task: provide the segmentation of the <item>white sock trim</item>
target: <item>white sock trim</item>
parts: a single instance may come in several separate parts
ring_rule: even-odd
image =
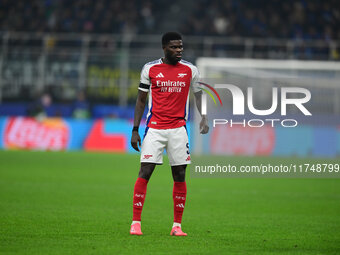
[[[180,227],[181,229],[181,223],[174,222],[172,228],[176,227]]]
[[[132,224],[130,225],[136,224],[134,223],[139,223],[141,226],[141,221],[132,221]]]

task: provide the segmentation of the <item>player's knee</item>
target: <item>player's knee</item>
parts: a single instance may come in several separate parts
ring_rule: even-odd
[[[148,180],[149,180],[152,174],[155,167],[155,165],[150,163],[144,163],[142,164],[141,165],[141,169],[140,167],[139,176],[137,177],[142,178]]]
[[[185,180],[186,167],[178,166],[180,167],[176,167],[172,169],[173,177],[174,181],[177,182],[184,182]]]

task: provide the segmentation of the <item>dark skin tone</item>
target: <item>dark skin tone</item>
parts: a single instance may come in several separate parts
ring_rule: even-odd
[[[163,63],[171,65],[175,65],[181,60],[183,51],[183,47],[182,40],[172,40],[167,44],[163,46],[164,56],[162,59]],[[147,96],[148,93],[139,90],[136,103],[134,117],[134,126],[139,126],[141,121],[142,116],[145,108]],[[141,163],[141,165],[138,177],[144,179],[149,180],[155,168],[156,164],[154,163]],[[171,166],[173,179],[176,182],[185,182],[185,173],[187,165],[180,165],[178,166]],[[141,139],[137,131],[132,131],[131,144],[136,151],[140,151],[139,147],[141,146]],[[202,119],[200,123],[200,133],[204,134],[208,133],[209,129],[205,116],[202,116]],[[195,95],[196,105],[200,113],[201,105],[201,92],[193,94]]]

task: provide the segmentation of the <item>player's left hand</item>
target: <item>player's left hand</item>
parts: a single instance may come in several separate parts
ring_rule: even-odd
[[[204,116],[202,116],[202,119],[200,123],[200,133],[203,134],[207,134],[209,130],[208,122],[206,117]]]

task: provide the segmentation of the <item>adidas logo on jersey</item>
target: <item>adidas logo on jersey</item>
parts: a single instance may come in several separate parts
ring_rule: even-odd
[[[155,77],[158,78],[164,78],[164,75],[161,73],[160,73]]]
[[[184,208],[184,204],[182,203],[178,204],[177,203],[176,207]]]
[[[134,204],[136,206],[140,206],[141,208],[142,204],[143,203],[139,202]]]
[[[188,75],[186,74],[188,73],[179,73],[177,78],[184,78],[184,76]]]

